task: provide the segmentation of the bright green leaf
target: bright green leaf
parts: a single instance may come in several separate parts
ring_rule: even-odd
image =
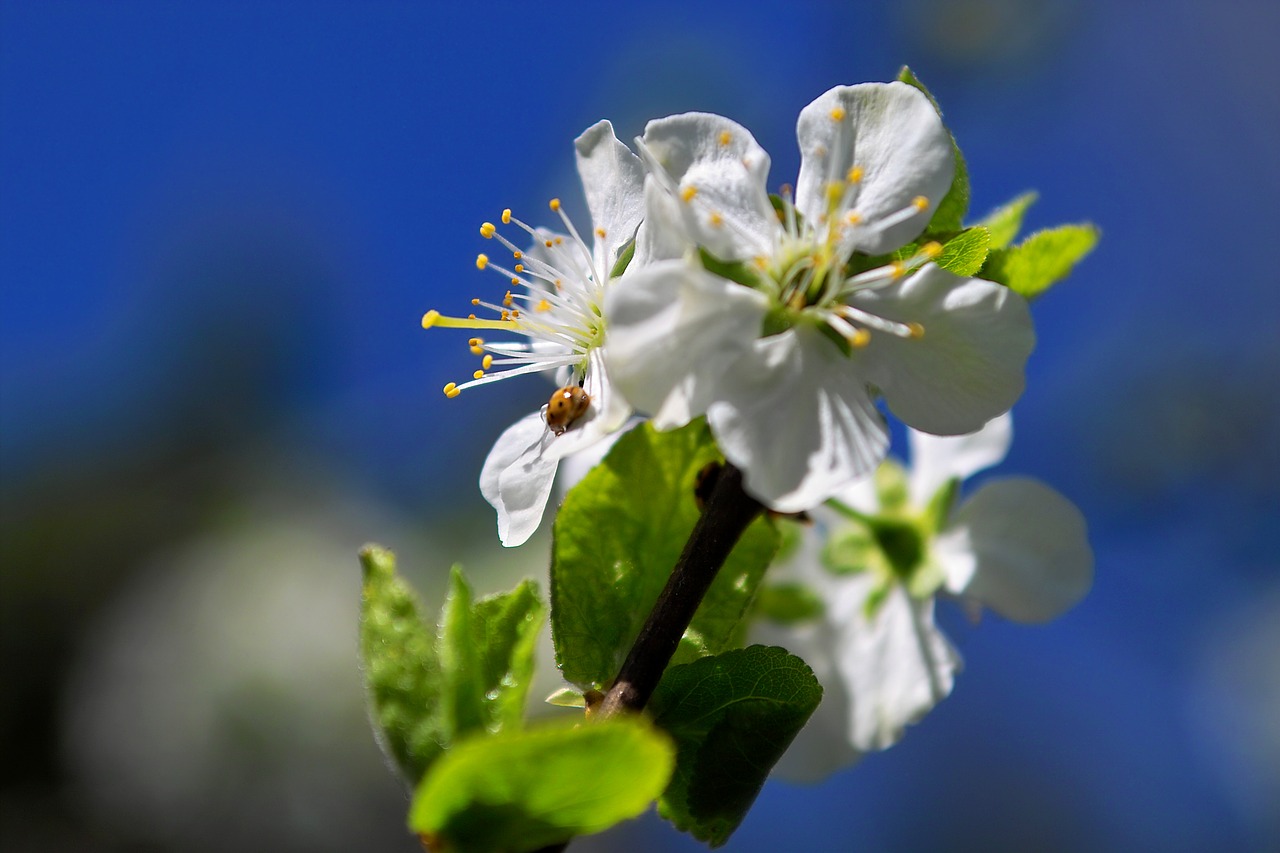
[[[414,795],[409,817],[409,828],[423,836],[430,849],[444,853],[521,853],[603,830],[642,813],[667,785],[673,766],[673,748],[668,738],[638,716],[573,726],[558,725],[465,740],[446,753],[429,771]]]
[[[926,235],[961,231],[969,205],[970,189],[966,160],[948,129],[955,157],[955,170],[952,183],[947,193],[937,207],[925,231]],[[942,112],[937,101],[927,88],[914,74],[909,67],[905,66],[900,70],[897,79],[916,88],[926,95],[941,118]]]
[[[372,717],[384,748],[408,781],[416,781],[449,741],[449,733],[440,716],[440,671],[435,649],[435,633],[427,628],[412,590],[395,573],[395,559],[393,553],[371,545],[360,552],[363,575],[360,634],[361,652]]]
[[[450,587],[441,618],[437,648],[443,682],[442,699],[442,712],[448,731],[455,735],[486,728],[486,715],[484,703],[483,675],[480,660],[480,652],[475,643],[475,631],[472,622],[472,592],[460,569],[455,566],[450,575]]]
[[[1014,247],[991,252],[980,276],[1004,285],[1028,298],[1039,296],[1051,286],[1069,275],[1075,264],[1091,252],[1100,237],[1100,231],[1090,223],[1060,226],[1035,233]]]
[[[982,267],[987,257],[990,237],[988,230],[980,225],[966,229],[945,243],[941,254],[935,261],[937,265],[956,275],[967,277],[975,275]]]
[[[555,521],[551,584],[553,632],[558,661],[567,680],[583,688],[600,687],[612,680],[661,591],[699,515],[693,494],[695,478],[703,467],[721,457],[702,419],[681,429],[661,434],[645,423],[623,436],[606,457],[568,495]],[[743,618],[760,578],[778,548],[778,535],[769,520],[761,518],[749,526],[709,590],[674,661],[680,662],[702,653],[717,653],[740,641]]]
[[[724,844],[750,808],[772,768],[820,702],[823,690],[807,664],[779,647],[750,646],[668,669],[649,704],[655,723],[673,736],[677,747],[676,770],[659,803],[659,811],[681,829],[714,847]]]
[[[472,620],[480,653],[480,661],[488,727],[492,730],[519,727],[522,723],[527,696],[533,678],[534,654],[545,614],[545,610],[534,581],[525,580],[513,590],[481,599],[473,607]]]
[[[1002,249],[1010,245],[1020,231],[1026,210],[1038,199],[1038,193],[1031,191],[1021,195],[993,211],[977,224],[987,228],[990,233],[990,249]]]

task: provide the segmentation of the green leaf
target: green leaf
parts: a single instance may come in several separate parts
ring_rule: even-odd
[[[699,254],[704,268],[715,275],[751,288],[758,288],[760,283],[759,272],[746,262],[729,262],[721,260],[704,249],[699,248]]]
[[[668,669],[649,704],[655,723],[673,736],[677,747],[676,770],[659,803],[659,812],[681,829],[714,847],[724,844],[750,808],[770,771],[821,701],[822,688],[806,663],[778,647],[750,646]]]
[[[786,626],[796,625],[813,620],[821,616],[825,609],[822,598],[809,587],[798,582],[786,582],[761,585],[755,605],[755,615]]]
[[[452,571],[449,594],[436,632],[428,628],[412,590],[395,573],[394,555],[383,549],[368,545],[360,554],[364,572],[361,627],[361,650],[374,721],[384,747],[408,781],[415,783],[457,736],[474,731],[494,731],[520,727],[533,669],[533,655],[544,612],[535,584],[527,580],[511,591],[473,602],[471,590],[459,569]]]
[[[435,649],[435,637],[422,620],[420,607],[411,589],[395,573],[395,558],[391,552],[369,544],[360,553],[363,575],[360,633],[360,646],[372,720],[379,733],[381,744],[407,780],[417,781],[451,737],[440,716],[440,671]]]
[[[1028,298],[1039,296],[1051,286],[1069,275],[1075,264],[1091,252],[1100,237],[1100,231],[1090,223],[1061,226],[1036,232],[1016,246],[991,252],[981,273],[982,277],[1005,285]]]
[[[990,233],[990,249],[1000,249],[1008,247],[1020,231],[1025,213],[1038,197],[1038,193],[1031,191],[1019,196],[993,211],[977,224],[987,228]]]
[[[959,276],[974,276],[982,267],[988,255],[990,235],[985,227],[976,226],[964,230],[944,244],[942,254],[934,261],[941,267]]]
[[[950,188],[935,210],[930,222],[924,231],[926,235],[960,231],[963,226],[963,221],[968,209],[970,198],[970,187],[966,161],[948,128],[948,135],[951,140],[955,158],[955,171]],[[896,79],[916,88],[926,95],[941,118],[942,112],[937,101],[927,88],[907,66],[903,66]]]
[[[534,655],[545,614],[536,583],[526,579],[513,590],[481,599],[473,606],[472,620],[477,643],[480,650],[481,686],[484,690],[487,726],[492,730],[520,727],[528,694],[533,679]]]
[[[451,853],[521,853],[600,831],[643,812],[667,784],[671,775],[674,757],[670,739],[637,716],[573,726],[556,725],[462,741],[432,768],[415,793],[409,816],[409,828],[420,834],[430,850]]]
[[[602,687],[614,677],[668,577],[699,515],[692,491],[700,469],[721,458],[703,419],[681,429],[661,434],[645,423],[624,435],[605,458],[567,496],[555,521],[551,575],[552,625],[558,660],[566,680],[584,688]],[[743,618],[763,573],[778,548],[779,537],[769,520],[761,518],[749,526],[706,595],[674,660],[681,663],[699,654],[720,652],[740,641]]]
[[[633,238],[626,245],[620,253],[610,273],[610,278],[616,278],[622,275],[629,265],[634,255],[636,246],[636,242]]]

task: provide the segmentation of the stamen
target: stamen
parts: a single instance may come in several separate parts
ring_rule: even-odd
[[[484,370],[476,370],[473,374],[473,379],[479,379],[486,375]]]
[[[511,209],[507,208],[502,211],[501,217],[501,221],[505,224],[510,224],[512,216]]]
[[[477,256],[475,263],[478,270],[483,270],[488,266],[489,260],[488,256],[482,253]]]
[[[461,393],[456,384],[457,383],[450,382],[444,386],[443,391],[447,398],[453,398],[457,396]]]
[[[925,333],[925,329],[923,325],[917,322],[912,322],[907,324],[910,331],[910,337],[914,339],[919,339],[923,337]]]
[[[479,356],[484,354],[484,348],[478,345],[473,345],[469,347],[470,351],[473,355]]]
[[[912,201],[912,203],[918,210],[923,211],[928,208],[929,204],[927,197],[922,195],[915,197]]]
[[[551,303],[547,299],[543,298],[536,305],[534,310],[538,312],[545,312],[551,310]]]
[[[514,330],[519,328],[518,324],[499,320],[486,320],[476,319],[473,314],[466,319],[450,317],[441,314],[433,308],[422,317],[422,328],[427,329],[436,327],[449,328]],[[482,304],[477,300],[473,300],[473,304]]]
[[[919,337],[913,333],[913,324],[902,323],[879,316],[850,305],[840,305],[835,310],[840,317],[867,327],[905,338]]]
[[[549,202],[549,206],[552,211],[560,212],[561,203],[559,198],[552,198]]]
[[[717,212],[712,212],[708,220],[711,227],[718,228],[722,226],[724,222],[723,216]]]
[[[485,221],[480,227],[480,234],[486,239],[491,239],[496,232],[496,227],[493,223]]]
[[[726,130],[721,132],[719,136],[719,143],[723,146],[727,146],[731,142],[732,136],[729,131]]]
[[[698,192],[696,186],[690,185],[682,190],[680,194],[682,200],[687,203],[692,201],[696,196]]]
[[[849,183],[854,184],[860,183],[864,175],[864,171],[863,166],[855,165],[850,168],[846,174],[846,179]]]
[[[830,118],[834,121],[838,122],[843,121],[846,116],[846,112],[844,108],[840,106],[837,106],[830,111]]]

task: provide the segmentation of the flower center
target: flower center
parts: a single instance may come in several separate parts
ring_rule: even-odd
[[[531,248],[522,251],[490,222],[483,223],[479,230],[484,239],[495,239],[512,254],[512,263],[506,267],[482,253],[476,257],[476,269],[495,271],[507,279],[510,288],[497,303],[473,297],[471,304],[495,312],[497,318],[479,318],[473,313],[464,318],[445,316],[434,309],[422,316],[422,328],[440,327],[508,331],[525,339],[490,343],[477,336],[467,341],[472,353],[481,357],[481,367],[474,372],[471,380],[460,384],[450,382],[443,388],[447,397],[454,397],[467,388],[527,373],[569,368],[568,384],[581,384],[586,368],[588,352],[604,343],[605,326],[602,305],[608,270],[598,270],[590,247],[586,244],[556,198],[548,206],[560,215],[568,236],[533,227],[514,217],[508,208],[501,213],[502,224],[514,224],[534,239]]]

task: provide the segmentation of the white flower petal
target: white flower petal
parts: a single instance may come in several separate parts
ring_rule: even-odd
[[[869,471],[882,459],[889,443],[887,430],[852,362],[833,343],[811,326],[800,326],[758,341],[722,374],[716,400],[707,407],[708,420],[726,457],[744,471],[745,489],[768,506],[784,513],[813,509]]]
[[[960,506],[952,525],[935,540],[934,553],[946,570],[949,590],[982,603],[1009,619],[1020,622],[1041,622],[1053,619],[1081,600],[1092,584],[1093,560],[1083,516],[1069,500],[1038,481],[1023,477],[988,483]]]
[[[667,429],[682,425],[706,410],[722,372],[745,351],[759,334],[768,301],[761,293],[714,276],[684,261],[667,261],[654,264],[618,280],[606,295],[605,312],[609,322],[606,368],[627,399],[639,409],[652,413],[656,428]]]
[[[1001,462],[1007,454],[1012,440],[1012,416],[1006,413],[991,420],[976,432],[967,435],[942,437],[913,430],[908,431],[910,454],[909,494],[911,502],[918,507],[924,507],[940,488],[953,478],[961,480]]]
[[[575,140],[577,167],[596,234],[595,244],[596,266],[608,272],[616,260],[618,249],[634,236],[644,212],[643,193],[644,171],[641,161],[628,147],[616,138],[610,121],[602,120],[589,128]],[[603,230],[606,236],[600,237],[599,230]]]
[[[544,451],[553,437],[548,430],[540,412],[535,412],[520,419],[499,436],[482,467],[480,485],[483,496],[497,511],[499,536],[504,546],[513,547],[524,543],[539,526],[553,483],[558,461],[547,456]]]
[[[851,203],[843,206],[840,212],[857,211],[864,226],[845,232],[853,247],[869,254],[885,253],[906,244],[924,230],[934,210],[950,187],[955,168],[954,153],[950,138],[935,108],[919,90],[900,82],[836,86],[802,109],[796,130],[802,158],[796,191],[796,207],[810,222],[819,223],[828,212],[827,187],[832,181],[843,181],[851,168],[860,167],[863,174]],[[909,208],[920,195],[929,203],[922,212],[879,229],[875,224]]]
[[[628,269],[638,269],[657,261],[684,258],[695,246],[685,227],[680,208],[682,204],[679,198],[666,189],[653,175],[648,175],[644,185],[644,219],[637,232],[635,254]]]
[[[900,282],[855,293],[849,300],[852,305],[890,320],[923,325],[923,338],[903,338],[884,332],[872,332],[870,344],[860,354],[869,380],[880,388],[890,409],[911,428],[939,435],[960,435],[976,431],[989,420],[1009,410],[1024,390],[1024,365],[1036,341],[1025,299],[1007,288],[984,280],[957,277],[930,263]]]
[[[679,206],[685,230],[694,241],[722,260],[743,260],[771,252],[781,229],[768,198],[766,184],[770,162],[769,157],[744,127],[724,117],[706,113],[687,113],[648,122],[642,141],[644,148],[670,180],[663,184],[680,198]]]
[[[962,665],[958,654],[933,622],[934,599],[913,600],[900,585],[894,585],[873,617],[868,621],[863,607],[876,579],[864,573],[842,580],[840,592],[833,601],[828,601],[827,619],[841,626],[836,650],[837,670],[850,702],[847,737],[852,746],[863,752],[888,748],[902,737],[905,727],[919,720],[952,690],[955,675]]]

